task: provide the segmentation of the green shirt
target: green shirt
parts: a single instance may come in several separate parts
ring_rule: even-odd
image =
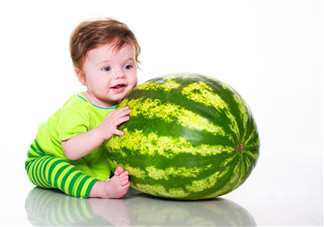
[[[87,155],[77,160],[68,160],[64,153],[60,141],[69,139],[79,134],[84,133],[94,128],[100,124],[108,114],[110,112],[117,108],[116,106],[109,108],[103,108],[90,103],[82,93],[79,93],[69,98],[61,109],[57,110],[54,114],[50,116],[47,122],[39,126],[38,133],[36,137],[36,141],[44,154],[52,156],[61,157],[77,167],[79,169],[86,174],[100,180],[107,180],[110,175],[110,168],[108,164],[108,160],[107,153],[102,145],[97,148]]]

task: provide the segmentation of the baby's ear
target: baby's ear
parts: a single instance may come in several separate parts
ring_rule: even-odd
[[[83,70],[80,69],[75,67],[75,72],[79,80],[82,84],[82,85],[86,86],[86,78],[84,73]]]

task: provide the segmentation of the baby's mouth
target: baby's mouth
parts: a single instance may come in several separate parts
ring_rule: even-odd
[[[123,90],[125,89],[127,85],[125,84],[118,84],[110,88],[112,89],[112,90],[118,93],[119,92],[125,91]]]
[[[127,87],[126,86],[125,84],[119,84],[112,87],[114,89],[118,89],[123,87]]]

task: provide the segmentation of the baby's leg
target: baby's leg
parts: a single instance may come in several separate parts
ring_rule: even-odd
[[[64,192],[69,195],[77,197],[87,198],[88,197],[93,186],[98,180],[95,179],[83,173],[68,162],[61,158],[49,156],[40,156],[27,162],[26,168],[28,176],[32,183],[40,187],[47,188],[55,188],[60,190]]]
[[[126,171],[124,171],[122,167],[118,167],[115,172],[113,177],[107,181],[99,181],[95,183],[90,193],[89,197],[111,198],[120,198],[127,193],[128,189],[130,185],[128,175],[130,174]]]

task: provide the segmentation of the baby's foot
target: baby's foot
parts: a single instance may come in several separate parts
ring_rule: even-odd
[[[113,177],[111,178],[107,181],[99,181],[95,183],[90,193],[90,197],[111,198],[120,198],[127,193],[128,189],[130,185],[129,178],[129,174],[126,170],[125,172],[122,167],[118,167],[115,172]]]
[[[107,198],[120,198],[127,193],[128,189],[130,185],[129,178],[129,174],[126,170],[125,172],[122,167],[118,167],[115,172],[113,177],[108,180],[110,181],[105,182],[104,189],[105,192],[107,196]]]

